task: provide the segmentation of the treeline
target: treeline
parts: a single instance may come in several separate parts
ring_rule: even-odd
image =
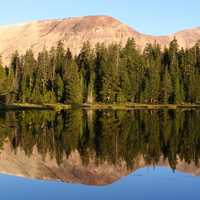
[[[118,165],[122,160],[126,163],[128,168],[136,169],[139,159],[144,159],[146,165],[154,165],[158,164],[160,160],[165,159],[174,170],[180,161],[184,161],[189,164],[193,162],[198,168],[200,159],[200,122],[199,124],[200,115],[200,111],[171,111],[167,110],[151,111],[146,110],[142,111],[137,110],[133,111],[126,111],[100,110],[96,111],[78,110],[69,111],[63,111],[58,113],[49,111],[41,112],[37,111],[13,112],[0,113],[0,148],[3,149],[5,143],[9,142],[13,151],[24,151],[27,156],[31,157],[32,154],[36,148],[38,152],[43,158],[50,157],[56,159],[59,165],[74,151],[78,151],[83,162],[86,166],[91,159],[95,158],[97,164],[101,164],[105,162]]]
[[[193,48],[187,49],[179,48],[176,38],[170,44],[170,45],[162,50],[158,44],[147,44],[142,53],[137,49],[134,39],[129,39],[124,47],[118,44],[112,44],[107,47],[103,44],[97,44],[95,48],[91,48],[90,44],[86,42],[77,56],[72,55],[70,49],[65,50],[62,42],[59,42],[56,48],[52,48],[49,52],[45,49],[39,53],[36,60],[31,49],[28,50],[25,55],[20,56],[16,51],[12,56],[9,67],[0,67],[0,93],[14,93],[14,102],[20,102],[43,103],[78,103],[76,104],[97,102],[108,103],[122,103],[126,102],[143,103],[200,103],[200,43],[197,43]]]

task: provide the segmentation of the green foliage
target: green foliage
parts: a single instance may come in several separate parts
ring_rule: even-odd
[[[62,42],[58,43],[57,47],[48,51],[44,48],[38,55],[37,60],[30,48],[24,55],[20,56],[17,51],[12,54],[9,68],[4,68],[0,63],[0,94],[4,94],[15,93],[15,102],[46,103],[73,103],[77,104],[98,102],[105,103],[124,103],[128,102],[137,103],[150,103],[154,104],[163,103],[200,103],[200,43],[189,49],[180,49],[175,37],[172,41],[167,49],[167,47],[162,51],[158,44],[147,44],[143,52],[137,49],[137,45],[131,37],[123,48],[118,44],[113,44],[106,46],[103,44],[97,44],[94,50],[90,45],[89,42],[85,42],[80,52],[77,56],[73,56],[70,49],[65,50]]]
[[[59,74],[57,74],[55,79],[54,82],[54,89],[56,96],[57,102],[61,102],[63,95],[64,90],[64,86],[63,81]]]
[[[120,46],[118,45],[111,45],[108,47],[107,54],[106,63],[103,74],[105,75],[102,78],[102,89],[101,94],[103,102],[108,103],[112,103],[117,102],[119,90],[119,72],[120,50]]]
[[[83,101],[87,103],[92,103],[94,100],[93,96],[94,78],[94,64],[93,66],[94,61],[94,57],[93,52],[90,46],[90,44],[89,42],[85,42],[77,59],[77,63],[82,74],[83,80]]]
[[[121,50],[121,54],[119,62],[119,70],[118,74],[119,84],[119,90],[118,99],[117,99],[119,102],[136,101],[139,90],[139,86],[142,79],[140,79],[140,71],[142,70],[142,66],[140,66],[140,57],[138,52],[136,49],[136,45],[134,39],[128,39],[126,46]]]
[[[163,102],[163,103],[167,103],[170,102],[170,98],[172,97],[172,84],[171,77],[168,71],[168,68],[166,68],[164,72],[162,84],[161,97],[161,98]]]
[[[161,78],[161,54],[159,45],[156,44],[155,43],[153,47],[151,44],[148,44],[144,50],[145,66],[145,70],[144,74],[145,74],[143,89],[143,93],[141,101],[147,103],[158,103],[159,99],[160,92]]]
[[[0,62],[0,93],[4,93],[3,94],[7,92],[8,92],[9,88],[9,86],[7,82],[7,79],[6,72],[2,65],[1,64],[1,60]]]
[[[56,160],[58,164],[62,164],[73,152],[78,152],[85,166],[90,160],[94,161],[97,165],[105,162],[108,164],[118,165],[122,162],[128,167],[134,169],[138,162],[142,160],[147,165],[154,165],[159,164],[161,160],[168,161],[172,169],[176,169],[177,161],[183,161],[189,164],[193,163],[199,166],[200,156],[200,131],[199,133],[200,125],[199,121],[200,115],[200,111],[185,111],[153,110],[149,111],[147,110],[137,111],[139,110],[127,111],[99,110],[86,110],[77,109],[59,112],[45,111],[2,112],[0,116],[0,148],[3,149],[4,144],[9,144],[14,152],[23,151],[29,158],[37,150],[43,159],[51,157]]]
[[[64,81],[64,101],[68,103],[77,104],[81,104],[83,101],[83,84],[82,75],[79,71],[78,67],[75,61],[71,60],[67,64],[65,73],[66,73]]]

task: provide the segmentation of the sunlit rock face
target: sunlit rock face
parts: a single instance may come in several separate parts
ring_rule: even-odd
[[[28,48],[32,48],[35,54],[36,54],[40,51],[45,47],[49,50],[52,47],[57,45],[58,41],[62,41],[66,48],[70,48],[73,53],[77,54],[80,50],[84,41],[90,41],[91,45],[94,47],[96,43],[104,43],[107,45],[111,43],[121,43],[122,47],[126,42],[128,38],[134,37],[137,43],[138,48],[142,49],[148,43],[154,43],[155,41],[163,47],[169,44],[170,41],[175,37],[176,37],[181,47],[190,47],[194,45],[200,38],[200,28],[197,28],[183,31],[167,36],[155,36],[147,35],[140,33],[126,25],[115,19],[111,17],[107,16],[88,16],[84,17],[69,18],[60,20],[49,20],[37,21],[23,24],[7,26],[0,26],[0,55],[2,53],[3,61],[6,65],[13,51],[18,50],[20,54],[25,52]]]
[[[70,183],[92,185],[106,185],[111,184],[117,181],[141,168],[152,166],[158,167],[162,166],[193,175],[200,176],[199,162],[200,158],[200,152],[199,148],[200,144],[200,124],[198,123],[200,118],[200,111],[196,110],[179,110],[175,111],[171,110],[134,110],[130,111],[104,110],[86,110],[76,109],[58,112],[50,111],[37,111],[37,110],[9,112],[0,112],[0,173],[2,173],[34,179],[45,180],[60,181]]]

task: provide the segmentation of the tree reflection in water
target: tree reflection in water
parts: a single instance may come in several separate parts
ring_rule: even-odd
[[[193,160],[197,166],[199,164],[200,150],[200,111],[180,111],[158,110],[154,111],[144,110],[124,111],[102,110],[93,111],[89,110],[72,110],[68,111],[62,111],[58,113],[50,111],[29,111],[7,112],[1,112],[0,121],[0,144],[1,148],[8,139],[14,152],[19,148],[25,152],[30,157],[35,146],[44,159],[48,153],[52,158],[56,158],[57,163],[61,164],[64,158],[69,156],[72,151],[78,150],[85,165],[89,162],[91,156],[95,156],[97,164],[107,161],[112,164],[116,164],[120,161],[124,161],[129,169],[134,168],[134,161],[138,156],[142,156],[146,164],[156,165],[160,161],[161,157],[169,162],[172,169],[176,169],[177,159],[186,161],[189,165]]]

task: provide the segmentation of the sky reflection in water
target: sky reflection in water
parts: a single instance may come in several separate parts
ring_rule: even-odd
[[[94,199],[98,200],[107,199],[127,199],[125,200],[134,199],[169,199],[173,200],[181,199],[185,200],[188,199],[199,200],[200,196],[199,189],[200,181],[200,177],[194,177],[188,174],[179,172],[173,173],[171,169],[163,167],[156,167],[156,169],[150,167],[137,170],[136,172],[128,176],[123,178],[119,181],[107,186],[88,186],[77,184],[69,184],[58,182],[31,180],[10,176],[4,175],[0,175],[1,199],[47,199],[51,200],[56,199],[62,200],[67,199],[72,199],[76,200],[83,199]]]

